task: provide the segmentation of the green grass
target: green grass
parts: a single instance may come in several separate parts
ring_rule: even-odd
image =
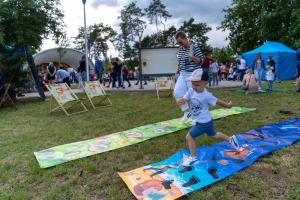
[[[104,200],[109,199],[126,200],[135,199],[116,172],[121,171],[128,171],[155,162],[160,161],[173,154],[178,150],[186,147],[185,137],[187,130],[182,131],[156,138],[134,145],[70,162],[47,169],[40,169],[32,152],[59,145],[74,142],[129,129],[139,126],[156,122],[180,117],[181,113],[172,97],[163,97],[157,102],[154,92],[129,93],[111,93],[113,107],[99,108],[94,110],[89,106],[89,112],[67,117],[61,112],[48,114],[49,101],[43,102],[36,99],[29,99],[18,102],[16,113],[10,107],[0,108],[0,199],[99,199]],[[181,198],[182,200],[195,199],[300,199],[300,142],[286,148],[276,151],[260,159],[251,166],[219,182]],[[233,89],[210,89],[216,97],[229,101],[233,101],[235,105],[247,107],[256,107],[257,111],[216,120],[215,125],[217,129],[229,135],[242,133],[269,123],[274,123],[300,116],[300,108],[299,93],[296,93],[291,81],[275,85],[276,88],[288,88],[288,92],[278,93],[245,95],[236,93]],[[207,137],[201,137],[197,139],[197,145],[210,145],[218,141]],[[279,113],[280,109],[293,111],[292,116]]]

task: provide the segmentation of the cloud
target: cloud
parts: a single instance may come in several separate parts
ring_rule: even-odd
[[[224,17],[223,9],[227,8],[231,4],[231,0],[184,0],[186,1],[178,0],[160,0],[166,6],[166,10],[172,15],[172,18],[180,19],[180,21],[188,20],[192,17],[196,19],[200,22],[204,22],[210,24],[220,24]],[[138,6],[144,9],[149,6],[150,2],[149,0],[138,1]],[[126,0],[121,3],[125,5],[131,1]]]
[[[172,17],[179,18],[185,20],[187,20],[192,17],[199,20],[200,22],[204,22],[210,24],[215,24],[219,23],[223,20],[224,16],[223,9],[230,5],[231,1],[232,0],[200,0],[202,1],[196,0],[185,0],[184,3],[178,3],[181,1],[177,0],[163,0],[162,2],[166,5],[166,9],[172,14]]]
[[[93,8],[97,9],[99,6],[104,5],[112,7],[114,7],[118,6],[118,0],[94,0],[91,5],[92,5]]]

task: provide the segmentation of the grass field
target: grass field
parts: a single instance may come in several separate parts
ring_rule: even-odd
[[[160,161],[173,154],[178,150],[186,147],[185,137],[187,130],[182,131],[159,137],[137,144],[109,152],[73,161],[47,169],[40,168],[32,152],[59,145],[74,142],[129,129],[143,125],[179,117],[182,115],[175,103],[174,99],[170,97],[163,97],[157,102],[154,92],[147,92],[133,93],[120,92],[116,93],[110,93],[113,107],[99,108],[94,110],[89,106],[89,112],[67,117],[60,111],[48,115],[49,101],[42,102],[36,99],[27,99],[18,102],[16,113],[10,107],[0,108],[0,200],[11,199],[69,199],[128,200],[135,199],[116,172],[128,171],[155,162]],[[228,178],[210,186],[185,196],[180,200],[224,199],[300,199],[300,142],[286,148],[274,152],[259,159],[255,164]],[[252,94],[247,95],[234,92],[234,89],[211,89],[215,96],[228,101],[232,100],[235,105],[246,107],[255,107],[258,111],[228,117],[214,121],[217,129],[229,135],[242,133],[249,130],[260,127],[266,124],[278,122],[300,116],[300,94],[295,92],[293,82],[286,82],[279,84],[274,84],[274,87],[289,89],[282,93]],[[197,139],[198,145],[208,145],[218,142],[205,136]],[[294,114],[288,115],[280,113],[279,110],[291,110]]]

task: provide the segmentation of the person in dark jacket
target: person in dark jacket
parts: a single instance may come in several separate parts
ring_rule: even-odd
[[[81,60],[79,62],[79,66],[78,71],[81,75],[82,81],[85,82],[87,81],[87,74],[86,69],[85,56],[82,56]]]

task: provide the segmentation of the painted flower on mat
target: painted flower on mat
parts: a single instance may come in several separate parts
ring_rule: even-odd
[[[158,129],[153,131],[157,134],[164,133],[166,131],[163,129]]]
[[[143,133],[139,132],[128,132],[130,133],[125,133],[125,136],[129,138],[139,138],[143,136]]]

